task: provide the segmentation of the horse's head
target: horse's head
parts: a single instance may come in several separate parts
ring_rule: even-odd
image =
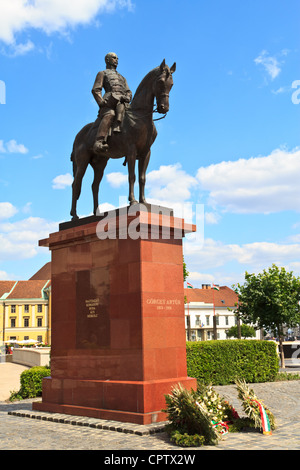
[[[154,83],[154,94],[156,98],[157,106],[157,111],[162,114],[168,113],[169,109],[169,94],[171,89],[173,85],[173,79],[172,75],[176,69],[176,62],[170,69],[166,64],[164,59],[163,61],[158,69],[158,74],[157,78]]]

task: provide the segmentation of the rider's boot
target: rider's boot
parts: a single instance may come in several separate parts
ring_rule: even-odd
[[[105,138],[98,138],[95,142],[93,146],[93,151],[97,154],[101,153],[102,152],[107,150],[108,149],[108,145],[104,139]]]
[[[113,132],[116,133],[120,133],[121,131],[121,121],[116,121],[115,125],[114,123]]]

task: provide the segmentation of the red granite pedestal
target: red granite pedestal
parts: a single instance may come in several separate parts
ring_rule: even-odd
[[[164,395],[169,393],[174,385],[181,383],[186,389],[196,388],[196,379],[187,377],[184,302],[182,238],[186,232],[195,231],[195,226],[185,224],[183,219],[161,215],[156,209],[137,206],[136,213],[130,216],[122,211],[112,211],[99,223],[100,219],[88,218],[86,225],[64,224],[59,232],[51,234],[48,239],[40,241],[40,246],[48,246],[52,254],[52,320],[51,377],[43,380],[42,402],[36,402],[32,405],[35,410],[63,413],[141,424],[164,421],[167,415],[161,411],[165,406]]]

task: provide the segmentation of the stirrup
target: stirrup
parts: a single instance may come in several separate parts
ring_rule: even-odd
[[[98,140],[98,141],[95,142],[93,147],[93,151],[97,154],[97,153],[101,153],[101,151],[109,149],[108,148],[108,144],[106,142]]]
[[[121,131],[120,123],[118,123],[114,125],[113,130],[114,133],[120,133]]]

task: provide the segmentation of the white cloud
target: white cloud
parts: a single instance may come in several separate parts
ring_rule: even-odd
[[[54,222],[50,222],[44,219],[35,217],[30,217],[13,223],[9,222],[5,223],[0,223],[0,261],[9,260],[27,259],[35,256],[38,252],[40,250],[38,246],[38,240],[49,237],[49,233],[51,233],[58,230],[58,224]]]
[[[192,189],[199,185],[197,179],[184,171],[179,163],[172,165],[162,166],[157,170],[153,170],[146,175],[146,199],[148,203],[164,206],[173,209],[176,216],[180,217],[184,217],[186,221],[192,221],[195,208],[190,201]],[[128,175],[120,172],[115,172],[107,175],[107,180],[112,187],[117,188],[128,183]]]
[[[281,71],[281,67],[279,62],[276,57],[274,57],[270,56],[268,52],[265,50],[263,50],[258,57],[254,59],[254,62],[258,65],[262,65],[265,70],[271,79],[273,80],[279,75]]]
[[[262,156],[234,161],[223,162],[200,168],[197,173],[197,178],[200,183],[200,191],[209,191],[208,203],[213,207],[219,207],[226,211],[237,213],[269,213],[290,210],[300,211],[300,187],[299,183],[300,165],[300,148],[290,151],[278,149],[267,156]]]
[[[127,175],[120,172],[113,172],[106,175],[106,178],[109,184],[114,188],[118,188],[124,184],[128,182],[128,177]]]
[[[300,243],[300,232],[299,234],[293,235],[289,237],[289,241],[297,243]]]
[[[4,202],[0,203],[0,220],[9,218],[13,216],[18,212],[17,208],[12,205],[11,203],[7,202]]]
[[[52,188],[55,189],[64,189],[67,187],[72,185],[73,181],[73,176],[69,173],[63,175],[59,175],[53,179],[52,184]]]
[[[3,140],[0,140],[0,153],[19,153],[24,154],[28,153],[28,149],[26,148],[24,144],[18,144],[16,140],[12,139],[6,143],[5,144]]]
[[[35,46],[32,41],[28,40],[26,43],[12,44],[11,44],[9,49],[6,50],[2,48],[1,52],[5,55],[11,57],[15,57],[24,55],[31,51],[35,49]]]
[[[256,272],[270,266],[274,263],[280,265],[286,265],[290,263],[297,263],[300,258],[300,243],[281,243],[257,242],[246,244],[226,244],[220,241],[216,241],[210,238],[206,238],[203,246],[197,246],[196,243],[186,240],[184,246],[184,254],[188,271],[194,269],[201,272],[206,270],[209,271],[222,267],[232,262],[237,263],[244,269],[251,269]]]
[[[32,202],[27,202],[22,209],[22,212],[26,214],[29,214],[31,211]]]
[[[238,282],[243,283],[244,281],[244,274],[231,273],[219,271],[215,271],[213,274],[205,272],[198,272],[190,272],[187,280],[192,283],[195,288],[201,288],[203,284],[218,284],[222,286],[225,285],[230,287]]]
[[[19,153],[24,154],[28,153],[28,149],[22,144],[18,144],[15,140],[10,140],[6,145],[9,153]]]
[[[0,280],[10,280],[13,278],[9,275],[4,271],[0,271]]]
[[[172,201],[173,203],[183,203],[191,198],[191,190],[199,184],[195,178],[184,171],[179,163],[173,164],[175,165],[162,166],[157,170],[150,171],[147,177],[147,191],[150,198],[163,201]]]
[[[30,40],[23,44],[17,44],[16,39],[18,34],[31,29],[35,29],[40,30],[48,35],[56,32],[65,33],[78,25],[83,25],[88,24],[94,20],[99,13],[108,12],[112,12],[118,8],[132,8],[131,0],[1,0],[0,7],[0,40],[6,44],[14,46],[16,53],[25,53],[33,49],[34,45]]]
[[[283,94],[291,91],[291,87],[290,85],[288,86],[282,86],[275,90],[271,90],[271,92],[275,95]]]
[[[214,212],[205,212],[205,223],[210,225],[214,224],[218,224],[218,223],[220,219],[220,215]]]

